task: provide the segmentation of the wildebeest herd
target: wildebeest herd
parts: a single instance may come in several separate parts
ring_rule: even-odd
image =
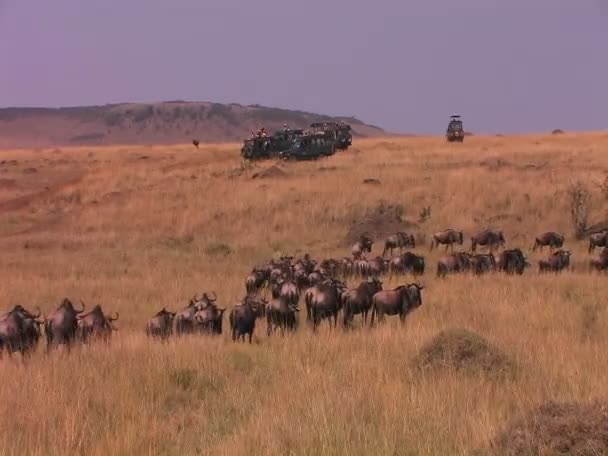
[[[276,332],[296,331],[298,325],[301,299],[305,303],[306,319],[314,332],[323,320],[327,320],[330,328],[337,328],[340,313],[344,329],[351,328],[355,316],[360,315],[363,324],[373,326],[375,320],[382,321],[386,315],[398,315],[402,323],[408,314],[422,305],[422,286],[419,282],[405,283],[390,290],[384,290],[380,277],[407,274],[418,277],[425,273],[425,257],[402,249],[416,248],[415,236],[400,231],[386,238],[381,256],[370,258],[374,242],[368,235],[363,235],[352,247],[350,257],[318,261],[305,254],[302,258],[284,257],[255,266],[245,280],[245,297],[231,308],[228,318],[232,340],[252,340],[257,320],[265,318],[268,337]],[[94,340],[108,341],[116,329],[113,325],[120,315],[106,315],[99,304],[85,314],[85,304],[79,309],[66,297],[57,308],[43,319],[39,310],[35,315],[19,304],[0,317],[0,353],[21,353],[25,358],[37,347],[43,331],[47,344],[47,351],[62,344],[69,350],[74,344],[87,344]],[[480,275],[493,272],[520,275],[531,265],[521,248],[506,248],[506,238],[501,230],[484,230],[471,237],[471,251],[454,251],[454,245],[464,245],[463,231],[448,229],[431,235],[430,250],[445,245],[445,255],[438,260],[435,272],[438,277],[462,273]],[[149,337],[162,339],[189,334],[221,334],[225,308],[217,306],[217,294],[205,292],[194,296],[185,308],[175,312],[163,308],[148,321],[144,330]],[[549,257],[538,261],[538,271],[558,273],[570,267],[571,252],[564,249],[564,236],[555,232],[547,232],[536,237],[532,251],[549,247]],[[590,260],[589,265],[592,270],[608,271],[608,229],[589,236],[589,254],[597,247],[604,247],[598,258]],[[345,282],[354,279],[360,283],[350,289]],[[488,248],[488,253],[477,253],[478,247]],[[394,249],[399,249],[399,254],[393,257]],[[494,252],[503,248],[495,257]]]

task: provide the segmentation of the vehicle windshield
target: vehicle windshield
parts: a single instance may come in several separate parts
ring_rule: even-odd
[[[452,120],[451,122],[450,120],[449,128],[454,130],[458,130],[462,129],[462,121],[458,120]]]

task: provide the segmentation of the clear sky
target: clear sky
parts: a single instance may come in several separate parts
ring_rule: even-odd
[[[478,133],[603,129],[608,128],[608,0],[369,0],[87,0],[0,0],[0,106],[64,106],[131,101],[194,100],[268,105],[338,115],[353,115],[394,132],[443,133],[450,113],[463,114],[465,128]]]

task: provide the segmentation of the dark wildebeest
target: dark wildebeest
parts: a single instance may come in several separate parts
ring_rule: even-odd
[[[312,322],[314,332],[322,319],[327,318],[331,329],[331,319],[333,316],[334,322],[334,329],[337,325],[338,314],[341,308],[341,297],[345,289],[344,283],[333,279],[329,279],[310,288],[305,293],[305,301],[307,313],[307,319]]]
[[[496,262],[498,270],[510,274],[516,274],[522,275],[526,267],[530,266],[525,254],[520,249],[516,248],[517,249],[507,249],[500,253]]]
[[[420,275],[424,274],[425,268],[425,262],[424,257],[415,254],[411,252],[407,252],[390,260],[389,267],[390,276],[392,277],[393,273],[405,273],[409,272],[415,275]]]
[[[384,259],[378,255],[376,258],[372,259],[367,262],[367,269],[368,275],[372,276],[377,277],[385,273],[388,269],[389,261]]]
[[[550,257],[546,260],[539,260],[539,273],[548,272],[553,272],[557,273],[569,267],[569,263],[571,252],[561,249],[548,256]]]
[[[354,259],[358,259],[365,255],[365,253],[371,253],[373,245],[373,240],[366,235],[362,235],[359,240],[353,246],[351,250],[352,256]]]
[[[459,252],[443,257],[437,262],[437,271],[436,273],[438,277],[444,277],[450,273],[462,273],[470,270],[472,266],[472,259],[471,255],[465,252]]]
[[[471,251],[476,252],[477,245],[488,247],[491,254],[496,248],[501,246],[504,247],[505,243],[505,239],[502,230],[495,231],[486,229],[471,238]]]
[[[39,325],[43,323],[40,319],[40,310],[36,316],[32,314],[20,305],[16,305],[12,310],[0,317],[0,358],[5,349],[9,356],[16,352],[20,352],[25,357],[29,355],[31,351],[35,349],[38,343],[40,336],[40,332]]]
[[[389,250],[391,257],[395,248],[399,248],[399,253],[401,254],[404,248],[410,247],[415,249],[415,240],[413,235],[402,232],[398,232],[393,235],[389,236],[385,241],[385,246],[382,255],[383,258]]]
[[[373,326],[376,314],[379,322],[383,321],[385,315],[398,315],[402,323],[404,323],[407,315],[409,313],[422,305],[421,290],[425,288],[419,284],[406,284],[398,287],[392,290],[386,290],[380,291],[373,296],[372,301],[372,306],[371,325]]]
[[[494,255],[491,253],[487,254],[476,254],[471,257],[471,264],[473,271],[476,275],[480,275],[495,270],[496,266],[496,261]]]
[[[430,246],[430,251],[435,247],[439,247],[440,244],[445,245],[445,250],[447,251],[449,246],[453,253],[453,245],[456,244],[463,245],[463,232],[450,229],[449,229],[436,233],[432,235],[432,240]]]
[[[265,272],[258,270],[254,269],[249,275],[246,280],[246,284],[245,285],[247,294],[257,294],[263,287],[266,282],[267,277]]]
[[[278,298],[274,299],[268,304],[266,313],[267,323],[267,335],[270,336],[278,327],[281,331],[281,334],[284,335],[285,330],[294,331],[297,325],[296,312],[299,312],[299,308],[293,304],[284,296],[279,296]]]
[[[257,317],[257,306],[254,300],[245,299],[231,309],[229,316],[230,327],[233,341],[236,341],[241,338],[244,343],[245,341],[245,336],[248,335],[250,345],[252,342],[252,336],[255,328],[255,324]]]
[[[342,295],[343,318],[343,323],[344,327],[348,327],[356,314],[362,314],[364,324],[367,324],[367,317],[372,305],[372,298],[374,294],[382,290],[382,282],[375,278],[369,277],[367,281],[361,282],[357,288],[349,290]]]
[[[199,311],[215,302],[217,297],[214,291],[213,296],[209,296],[205,293],[202,294],[202,297],[194,296],[186,307],[178,311],[173,319],[173,333],[178,336],[186,334],[190,334],[194,333],[196,329],[195,314]]]
[[[601,253],[598,259],[593,259],[590,261],[590,265],[592,269],[595,269],[599,271],[603,271],[608,270],[608,249],[604,248]]]
[[[202,333],[215,334],[222,334],[222,329],[223,315],[226,309],[217,307],[214,302],[197,311],[194,316],[195,327],[195,331]]]
[[[554,232],[546,232],[535,238],[535,242],[532,250],[535,252],[538,247],[542,251],[543,247],[548,246],[551,251],[555,248],[562,248],[564,241],[564,236],[558,233]]]
[[[119,318],[119,315],[116,311],[114,317],[106,316],[101,309],[100,305],[96,305],[92,310],[85,314],[78,315],[77,320],[77,337],[82,342],[87,343],[94,338],[98,338],[104,341],[108,341],[111,337],[112,333],[115,329],[111,323]]]
[[[164,308],[156,314],[148,323],[146,326],[146,332],[147,336],[152,337],[158,337],[162,340],[164,340],[170,336],[171,336],[173,329],[173,320],[175,316],[176,312],[169,312]]]
[[[84,312],[85,307],[83,302],[81,310],[76,310],[69,299],[64,298],[62,304],[47,317],[45,323],[45,333],[47,341],[47,351],[58,345],[64,345],[69,350],[76,337],[77,328],[78,324],[77,317]]]
[[[591,234],[589,237],[589,247],[588,252],[590,253],[597,247],[608,247],[608,230],[603,230],[603,231],[596,233]]]

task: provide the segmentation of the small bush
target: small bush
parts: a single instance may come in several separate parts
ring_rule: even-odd
[[[233,252],[232,248],[228,245],[221,242],[217,242],[209,242],[206,246],[204,251],[207,255],[212,256],[225,256],[229,255]]]
[[[582,182],[578,181],[568,188],[567,193],[569,202],[570,214],[577,239],[582,239],[586,234],[588,223],[588,219],[591,207],[591,195],[587,187]]]
[[[420,352],[413,360],[414,367],[425,370],[441,370],[446,369],[474,373],[482,373],[494,376],[513,375],[516,370],[515,364],[506,354],[479,335],[471,331],[463,329],[450,329],[441,332],[422,348]]]

